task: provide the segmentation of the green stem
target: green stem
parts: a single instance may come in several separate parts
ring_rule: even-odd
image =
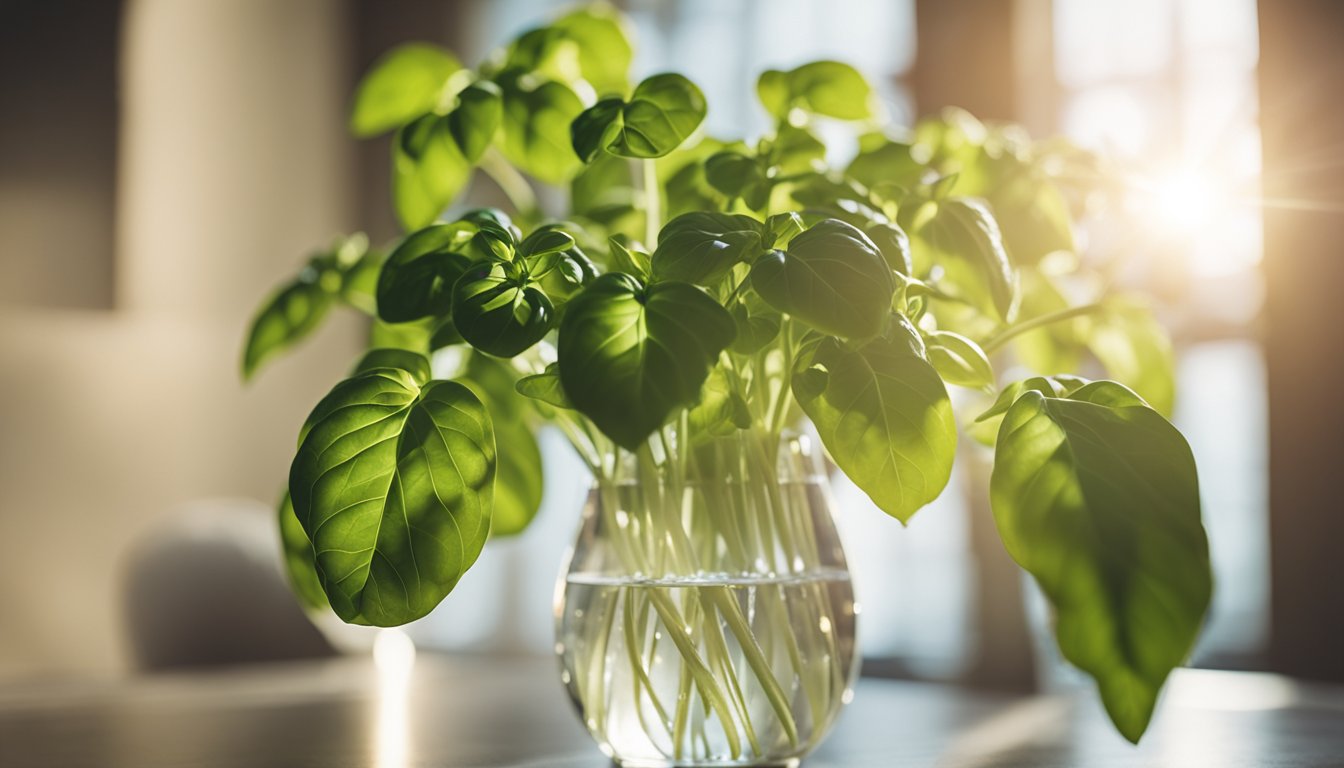
[[[1087,315],[1096,314],[1104,311],[1108,308],[1102,303],[1093,303],[1045,314],[1008,327],[986,341],[981,347],[987,355],[995,352],[1010,340],[1030,331],[1055,323]]]
[[[646,217],[645,246],[650,252],[656,247],[658,234],[662,226],[661,215],[661,196],[657,178],[656,163],[654,159],[650,158],[642,161],[643,192],[644,196]]]
[[[478,167],[496,183],[508,198],[520,217],[527,220],[540,218],[540,206],[534,191],[529,183],[503,156],[496,147],[490,147],[482,156]]]

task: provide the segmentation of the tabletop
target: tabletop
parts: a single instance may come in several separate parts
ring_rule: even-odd
[[[558,680],[557,664],[551,659],[421,655],[406,674],[389,674],[364,657],[133,678],[118,682],[16,684],[0,687],[0,767],[263,768],[270,766],[340,768],[604,768],[609,766],[579,723]],[[1177,670],[1143,743],[1134,748],[1113,732],[1089,690],[1017,698],[933,684],[862,679],[854,699],[823,746],[804,763],[806,768],[1053,766],[1188,766],[1250,767],[1344,766],[1344,688],[1309,685],[1266,674]]]

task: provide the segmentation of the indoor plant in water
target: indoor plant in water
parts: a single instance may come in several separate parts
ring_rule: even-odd
[[[994,449],[991,502],[1004,545],[1049,598],[1062,655],[1093,677],[1117,729],[1137,741],[1168,672],[1188,654],[1209,601],[1211,581],[1193,460],[1185,441],[1161,413],[1170,407],[1170,353],[1157,326],[1135,300],[1112,294],[1077,257],[1071,217],[1094,194],[1095,164],[1083,154],[951,111],[905,132],[884,124],[867,81],[849,66],[825,60],[761,75],[756,90],[775,127],[756,142],[714,140],[699,131],[708,106],[695,84],[673,73],[630,83],[631,44],[624,19],[604,7],[579,10],[524,34],[473,70],[433,45],[404,45],[379,60],[359,86],[350,126],[360,136],[392,131],[394,205],[407,234],[384,253],[355,235],[318,254],[258,311],[244,354],[244,374],[312,330],[334,304],[371,315],[370,350],[314,409],[302,428],[281,516],[288,565],[299,595],[353,623],[394,626],[426,615],[454,586],[490,537],[520,532],[540,505],[541,458],[532,431],[546,423],[563,430],[596,479],[556,606],[563,680],[601,748],[626,765],[794,763],[821,739],[846,698],[856,665],[855,610],[846,564],[831,521],[822,452],[884,511],[904,523],[946,487],[961,433]],[[445,214],[477,170],[495,181],[514,206]],[[845,125],[858,151],[846,165],[829,165],[818,124]],[[547,211],[533,191],[546,184],[568,195],[564,211]],[[1000,383],[994,372],[1010,365],[1041,374]],[[1126,383],[1070,376],[1081,365]]]

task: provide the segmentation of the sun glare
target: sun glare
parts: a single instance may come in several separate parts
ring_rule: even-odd
[[[1225,193],[1208,173],[1195,168],[1179,168],[1155,180],[1150,190],[1149,202],[1152,214],[1165,234],[1186,240],[1197,238],[1209,228],[1227,204]]]

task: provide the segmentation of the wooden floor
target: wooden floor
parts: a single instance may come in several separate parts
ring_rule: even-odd
[[[549,659],[522,658],[442,657],[420,654],[405,695],[382,697],[374,665],[361,658],[147,678],[115,683],[24,684],[0,687],[0,766],[7,768],[119,767],[230,768],[290,767],[595,768],[608,765],[579,723],[559,683],[556,665]],[[1251,767],[1344,766],[1344,689],[1304,685],[1269,675],[1182,670],[1173,679],[1150,732],[1137,749],[1113,733],[1089,691],[1023,698],[975,693],[937,685],[864,679],[834,733],[805,765],[809,768],[890,768],[894,766],[1018,766],[1035,768],[1089,766]]]

